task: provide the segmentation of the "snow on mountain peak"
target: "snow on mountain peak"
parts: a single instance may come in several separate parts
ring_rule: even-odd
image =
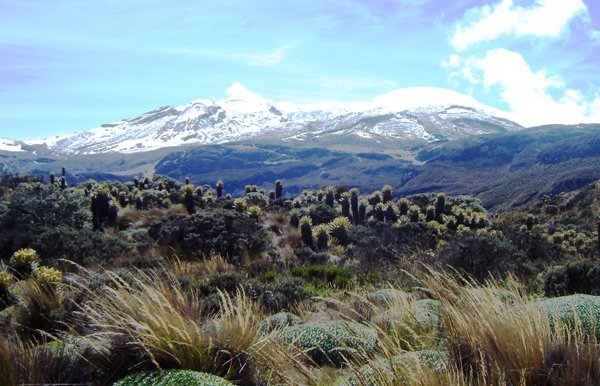
[[[17,142],[9,139],[4,138],[0,138],[0,149],[1,151],[22,152],[23,150],[20,143]]]
[[[518,124],[505,120],[507,113],[477,102],[473,97],[450,90],[430,87],[399,89],[364,102],[304,104],[272,101],[236,82],[227,89],[228,98],[221,100],[200,99],[177,107],[162,107],[133,118],[111,123],[66,137],[44,141],[49,148],[57,151],[81,153],[120,152],[128,153],[189,144],[216,144],[240,141],[259,136],[284,140],[315,138],[329,134],[400,139],[419,141],[425,143],[441,138],[452,138],[494,131],[494,127],[501,127],[508,130],[517,130],[521,128]],[[466,125],[460,121],[485,121],[487,129],[482,129],[480,125]]]

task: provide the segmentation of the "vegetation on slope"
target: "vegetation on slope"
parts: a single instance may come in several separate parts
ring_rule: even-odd
[[[45,185],[40,178],[4,175],[0,187],[0,384],[36,383],[105,384],[151,375],[159,378],[216,376],[238,385],[295,384],[397,384],[418,385],[541,384],[560,385],[600,383],[600,365],[596,333],[598,266],[599,186],[597,182],[575,193],[545,198],[538,203],[509,213],[491,214],[473,197],[429,193],[398,198],[390,185],[366,195],[344,186],[328,186],[294,196],[286,195],[283,181],[276,182],[271,193],[249,184],[238,198],[228,194],[226,181],[200,187],[161,176],[139,180],[99,183],[93,180],[71,187],[57,178]]]

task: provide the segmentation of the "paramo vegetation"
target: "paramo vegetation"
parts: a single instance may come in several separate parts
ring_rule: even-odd
[[[328,186],[294,196],[286,195],[284,181],[275,181],[269,189],[248,184],[242,197],[232,197],[227,191],[227,181],[216,181],[213,186],[199,186],[158,175],[126,182],[88,182],[70,187],[63,176],[38,177],[3,174],[0,181],[0,384],[189,385],[589,385],[600,384],[600,359],[596,319],[600,314],[600,183],[594,183],[578,191],[544,199],[537,204],[502,213],[489,213],[475,198],[437,193],[397,197],[389,185],[370,193],[346,186]]]

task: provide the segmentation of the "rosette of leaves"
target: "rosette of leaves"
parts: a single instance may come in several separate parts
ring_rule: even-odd
[[[312,218],[309,216],[305,216],[300,219],[299,223],[300,227],[302,240],[304,244],[312,250],[316,250],[316,248],[313,237],[312,230]]]
[[[374,207],[374,215],[377,221],[383,222],[385,219],[385,217],[386,205],[381,202],[378,202]]]
[[[318,364],[330,364],[336,366],[340,366],[357,354],[370,354],[376,349],[377,341],[377,332],[359,323],[343,321],[323,321],[321,322],[313,322],[284,328],[277,335],[282,342],[291,345],[304,352]]]
[[[253,218],[258,219],[262,211],[261,207],[257,205],[253,205],[249,207],[248,208],[248,214]]]
[[[247,203],[245,199],[243,198],[238,198],[234,200],[234,207],[237,212],[241,213],[246,209],[247,205]]]
[[[189,214],[194,214],[195,212],[194,190],[194,186],[189,184],[187,184],[183,186],[182,191],[184,196],[184,200],[186,208]]]
[[[313,235],[316,240],[316,246],[318,250],[323,251],[327,250],[329,245],[329,226],[325,224],[314,226],[313,231]]]
[[[31,248],[25,248],[15,251],[9,261],[9,265],[17,277],[17,278],[22,279],[29,277],[35,269],[39,263],[40,258],[36,251]]]
[[[408,214],[407,214],[411,222],[418,222],[420,219],[420,207],[417,205],[413,205],[409,207]]]
[[[13,275],[6,270],[2,270],[4,271],[0,271],[0,310],[12,304],[13,298],[11,294],[9,289],[11,285],[15,279]]]
[[[295,228],[297,228],[299,227],[300,215],[300,210],[296,208],[293,208],[290,212],[290,225]]]
[[[416,301],[416,314],[415,316],[417,325],[425,330],[429,330],[438,328],[441,323],[442,311],[442,305],[439,301],[431,299],[424,299]]]
[[[392,201],[393,195],[393,188],[389,185],[385,185],[382,189],[381,193],[382,195],[382,202],[385,203]]]
[[[62,280],[62,272],[59,270],[51,267],[39,266],[34,272],[34,278],[40,282],[45,284],[60,283]]]
[[[298,316],[294,314],[287,312],[279,312],[268,317],[263,320],[258,324],[258,330],[264,333],[269,333],[275,330],[279,330],[289,326],[294,326],[298,325],[303,324],[303,320]]]
[[[157,371],[145,371],[132,374],[116,382],[114,386],[199,386],[233,386],[233,384],[225,379],[211,374],[187,370],[173,370]]]
[[[328,224],[329,229],[329,233],[331,237],[336,239],[340,245],[345,246],[349,244],[350,240],[348,234],[348,229],[351,224],[350,220],[346,217],[337,217]]]

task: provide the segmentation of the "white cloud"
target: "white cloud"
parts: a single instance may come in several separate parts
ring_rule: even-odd
[[[474,15],[475,20],[466,26],[458,24],[451,38],[451,44],[458,51],[463,51],[475,44],[496,39],[501,36],[513,36],[522,37],[527,36],[558,37],[575,17],[580,17],[585,20],[589,20],[588,10],[582,0],[537,0],[529,7],[516,6],[512,0],[502,0],[494,6],[487,5],[470,11],[466,15]]]
[[[249,65],[252,66],[272,66],[276,65],[280,63],[286,58],[286,54],[288,50],[293,46],[291,45],[286,45],[279,48],[272,52],[265,53],[247,54],[239,54],[233,55],[238,57]]]
[[[267,101],[264,97],[258,93],[248,90],[245,86],[238,82],[234,82],[230,87],[228,87],[226,91],[229,99],[239,100],[256,101]]]
[[[158,52],[170,54],[193,56],[231,62],[241,62],[249,66],[266,67],[274,66],[285,60],[287,56],[287,52],[295,45],[289,44],[280,47],[270,52],[251,53],[235,52],[211,51],[206,51],[202,49],[183,47],[170,47],[159,49]]]
[[[600,122],[600,95],[596,95],[592,100],[586,100],[581,91],[566,87],[564,80],[560,76],[548,74],[545,70],[533,71],[521,54],[501,48],[489,50],[483,57],[472,56],[465,59],[457,55],[451,56],[449,60],[442,63],[451,70],[451,77],[462,77],[473,84],[481,84],[488,90],[494,87],[500,88],[500,97],[509,107],[517,121],[523,125],[530,126],[553,123],[574,124],[581,123]]]

